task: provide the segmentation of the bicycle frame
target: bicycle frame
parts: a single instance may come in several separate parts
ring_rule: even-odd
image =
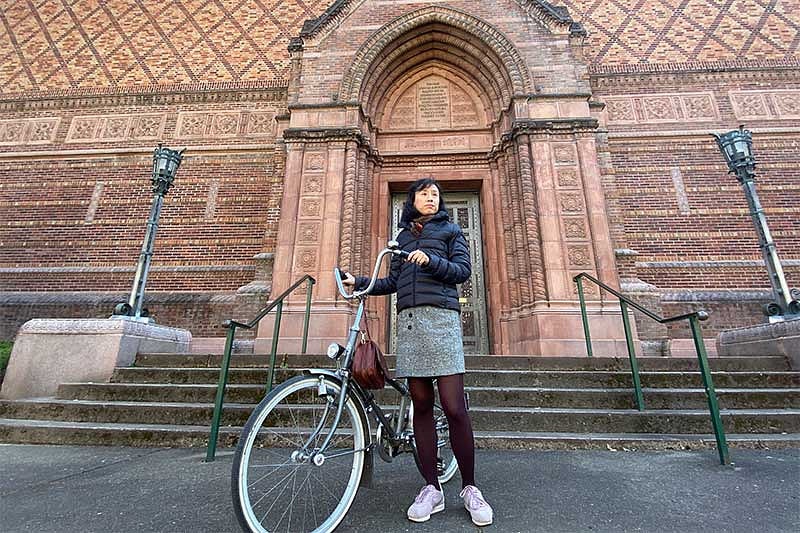
[[[365,289],[348,294],[344,287],[338,267],[334,269],[334,274],[340,294],[347,300],[357,299],[359,303],[343,352],[338,358],[341,362],[337,370],[334,374],[341,382],[341,388],[338,397],[335,418],[328,434],[318,450],[314,450],[313,455],[323,455],[328,447],[338,428],[347,398],[351,388],[360,400],[367,413],[372,413],[378,424],[383,426],[389,433],[388,437],[393,443],[400,440],[404,421],[402,416],[408,406],[410,398],[407,386],[393,379],[387,378],[387,382],[400,393],[401,398],[399,414],[396,425],[392,427],[390,420],[376,402],[372,393],[363,389],[359,384],[351,379],[351,369],[361,322],[363,318],[367,296],[374,286],[383,258],[390,254],[407,257],[408,253],[399,249],[396,241],[390,241],[387,247],[378,254],[370,283]],[[314,430],[304,446],[305,450],[314,441],[322,428],[322,421],[319,427]],[[331,371],[309,370],[313,374],[327,374]]]

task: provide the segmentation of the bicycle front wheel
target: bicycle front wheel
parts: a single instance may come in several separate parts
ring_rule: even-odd
[[[331,429],[335,416],[341,384],[324,376],[298,376],[277,387],[256,407],[244,428],[234,456],[232,471],[232,493],[235,512],[244,531],[263,532],[276,531],[326,533],[334,530],[345,516],[355,497],[364,468],[366,441],[366,416],[361,405],[351,397],[347,398],[340,422],[328,448],[321,455],[317,453]]]

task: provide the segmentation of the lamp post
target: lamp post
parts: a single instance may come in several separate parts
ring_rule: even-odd
[[[774,299],[765,306],[765,314],[770,317],[770,321],[800,318],[800,292],[796,289],[789,289],[775,245],[768,227],[766,217],[755,188],[755,170],[756,162],[752,149],[752,133],[741,126],[737,129],[721,135],[713,134],[728,165],[730,173],[735,174],[745,193],[759,240],[760,248],[768,271]]]
[[[165,148],[160,144],[154,151],[153,159],[152,189],[154,194],[149,217],[130,297],[128,302],[118,304],[115,308],[114,315],[127,317],[150,322],[148,309],[142,309],[146,284],[153,252],[155,238],[158,227],[158,221],[163,204],[164,197],[172,185],[181,162],[184,150],[176,151]]]

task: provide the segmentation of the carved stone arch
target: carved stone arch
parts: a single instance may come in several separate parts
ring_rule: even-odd
[[[452,65],[467,74],[479,85],[490,100],[495,117],[506,107],[512,96],[511,89],[511,80],[504,66],[499,63],[499,59],[488,56],[486,52],[475,45],[456,36],[442,34],[434,28],[419,37],[398,45],[393,49],[381,57],[378,72],[370,72],[362,82],[360,97],[365,104],[365,112],[371,116],[380,104],[380,99],[387,87],[395,83],[398,78],[428,62],[435,61]]]
[[[513,94],[527,94],[531,92],[530,75],[524,60],[519,52],[503,33],[484,21],[466,13],[449,8],[438,6],[430,6],[404,15],[387,24],[370,37],[358,50],[348,70],[343,78],[339,98],[345,101],[355,101],[359,99],[362,84],[367,73],[380,53],[395,40],[411,30],[420,26],[433,23],[439,23],[458,28],[486,44],[500,59],[504,65],[510,79]]]

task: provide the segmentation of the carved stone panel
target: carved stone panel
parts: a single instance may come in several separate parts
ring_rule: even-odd
[[[577,161],[577,157],[575,145],[563,143],[553,144],[553,159],[557,165],[574,165]]]
[[[310,152],[305,154],[305,163],[304,168],[308,171],[324,171],[325,167],[325,154],[319,153]]]
[[[229,138],[238,136],[243,117],[241,112],[226,111],[212,112],[201,111],[197,112],[179,112],[176,129],[176,137],[186,139],[215,138]]]
[[[157,140],[163,137],[166,121],[166,114],[147,114],[141,115],[130,114],[126,115],[111,115],[77,116],[72,119],[65,142],[72,143],[99,142],[116,142],[132,140]]]
[[[388,131],[409,130],[435,130],[482,127],[481,114],[476,97],[470,94],[463,88],[442,76],[432,74],[421,79],[405,90],[390,106],[385,115],[384,126]]]
[[[572,245],[568,247],[568,259],[570,267],[591,267],[591,254],[588,246],[582,245]]]
[[[557,170],[557,179],[559,187],[570,188],[578,187],[579,183],[578,172],[576,168],[561,168]]]
[[[0,145],[10,146],[17,145],[27,145],[48,144],[54,142],[60,120],[60,117],[46,117],[42,118],[37,118],[6,120],[0,120]]]
[[[306,218],[319,218],[321,215],[321,200],[317,198],[302,198],[300,202],[300,216]]]
[[[298,242],[307,243],[315,243],[319,241],[321,227],[319,222],[305,222],[298,225]]]
[[[564,218],[564,234],[567,239],[587,239],[586,224],[583,218]]]
[[[451,124],[450,101],[450,84],[445,80],[441,78],[432,76],[418,83],[416,87],[417,109],[417,128],[422,129],[429,129],[448,128]]]
[[[295,271],[310,273],[316,272],[318,261],[318,251],[314,248],[297,248],[295,259]]]
[[[275,119],[275,114],[272,112],[252,112],[248,118],[246,128],[246,134],[249,136],[270,136],[274,135]]]
[[[226,113],[217,113],[212,116],[210,135],[214,137],[234,137],[238,135],[241,117],[241,113],[236,112],[234,113],[224,112]]]
[[[772,91],[731,91],[729,94],[735,115],[739,119],[748,119],[752,120],[769,119],[795,120],[800,119],[800,90],[774,90]]]
[[[612,124],[656,123],[694,121],[710,121],[717,120],[720,116],[717,104],[712,92],[698,92],[696,93],[664,93],[640,95],[611,96],[604,99],[608,109],[609,121]]]
[[[584,211],[582,196],[578,194],[562,194],[560,197],[561,213],[572,214],[583,213]]]
[[[303,187],[303,193],[318,193],[322,192],[322,185],[323,175],[306,175],[303,179],[304,184]]]

